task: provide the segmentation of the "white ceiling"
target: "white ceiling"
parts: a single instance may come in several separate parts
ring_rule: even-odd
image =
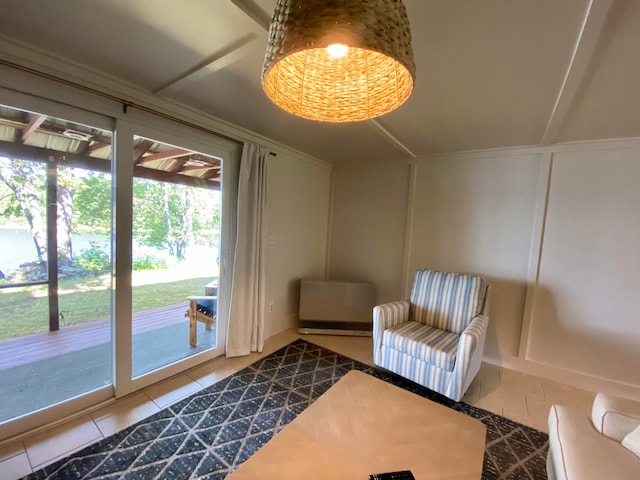
[[[6,40],[26,43],[117,78],[162,97],[188,105],[329,162],[357,159],[395,159],[447,152],[609,138],[640,137],[640,0],[404,0],[409,14],[418,73],[414,93],[401,108],[374,121],[332,125],[297,118],[277,108],[264,96],[259,79],[266,42],[266,29],[276,0],[0,0],[0,30]]]

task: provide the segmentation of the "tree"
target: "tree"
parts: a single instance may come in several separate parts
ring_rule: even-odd
[[[111,174],[92,171],[87,171],[79,179],[76,186],[76,191],[74,197],[76,224],[81,226],[90,227],[93,232],[108,235],[111,231]]]
[[[0,180],[13,192],[15,199],[27,222],[34,241],[38,261],[46,261],[47,254],[46,216],[44,212],[44,188],[46,176],[45,166],[39,163],[15,159],[9,159],[5,157],[0,157]]]
[[[72,223],[74,208],[74,189],[76,182],[72,168],[57,168],[57,186],[56,190],[57,210],[57,235],[58,259],[59,265],[68,265],[72,263],[73,259],[72,236]]]
[[[27,222],[34,241],[38,261],[42,262],[47,260],[47,230],[45,202],[47,176],[45,164],[17,159],[9,159],[5,157],[0,157],[0,180],[12,191],[16,203]],[[57,184],[56,193],[57,206],[58,260],[60,264],[71,264],[73,255],[72,242],[73,194],[75,181],[72,169],[68,168],[58,168],[57,173]],[[4,210],[3,215],[7,216],[16,213],[15,204],[10,203],[9,207]]]
[[[202,231],[217,231],[220,223],[219,205],[213,202],[213,190],[185,186],[181,185],[136,178],[134,182],[134,205],[133,209],[134,217],[133,222],[134,236],[143,244],[157,248],[167,249],[170,255],[177,260],[181,260],[185,258],[186,249],[195,241],[195,237]],[[217,239],[212,239],[212,243],[216,243]]]

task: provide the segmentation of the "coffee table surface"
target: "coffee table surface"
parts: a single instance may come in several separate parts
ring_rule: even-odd
[[[479,421],[359,371],[350,371],[227,478],[234,480],[263,478],[268,479],[367,479],[369,474],[410,469],[417,480],[428,479],[479,479],[481,475],[486,432],[484,425]]]

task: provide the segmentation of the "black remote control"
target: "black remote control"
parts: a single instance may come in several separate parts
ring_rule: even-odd
[[[412,473],[408,469],[403,471],[389,472],[385,473],[373,474],[369,475],[369,480],[416,480]]]

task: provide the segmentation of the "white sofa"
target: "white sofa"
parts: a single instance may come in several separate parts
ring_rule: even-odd
[[[547,461],[547,471],[549,480],[565,480],[640,479],[640,458],[621,443],[629,434],[640,426],[640,402],[633,401],[599,393],[593,402],[591,419],[582,413],[566,406],[552,405],[548,418],[549,434],[549,449]]]

